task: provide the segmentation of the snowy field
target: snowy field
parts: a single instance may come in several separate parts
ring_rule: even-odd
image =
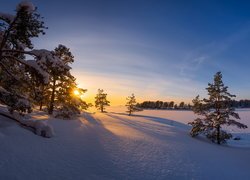
[[[203,138],[193,138],[189,136],[188,132],[191,128],[185,124],[195,118],[191,111],[170,111],[150,110],[139,112],[132,116],[126,116],[124,107],[118,107],[114,108],[108,108],[108,113],[89,112],[74,120],[63,120],[50,118],[42,112],[33,112],[33,118],[48,121],[48,124],[52,125],[56,134],[53,138],[45,138],[35,135],[30,131],[26,129],[18,127],[16,123],[4,117],[0,116],[0,180],[62,180],[107,179],[165,179],[170,180],[195,179],[208,180],[235,179],[246,180],[250,179],[250,145],[248,137],[250,130],[239,131],[235,129],[227,129],[234,133],[239,133],[243,139],[239,141],[231,140],[228,145],[219,146],[211,143]],[[239,110],[242,121],[250,127],[250,110]]]

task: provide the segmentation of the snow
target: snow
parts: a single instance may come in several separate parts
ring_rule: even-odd
[[[27,59],[26,64],[34,69],[41,75],[42,75],[44,82],[47,83],[49,82],[49,74],[42,69],[35,60],[28,60]]]
[[[45,121],[31,120],[21,120],[19,121],[23,123],[21,124],[24,124],[30,127],[33,127],[35,130],[35,132],[37,135],[49,138],[53,137],[54,135],[55,134],[53,129],[52,126],[48,125]]]
[[[46,72],[48,64],[50,67],[55,68],[59,71],[70,70],[71,68],[67,65],[64,64],[62,60],[58,57],[54,55],[52,51],[49,51],[45,49],[42,49],[38,50],[36,49],[31,51],[28,53],[37,57],[35,62],[31,60],[27,62],[27,63],[38,71],[44,78],[44,82],[47,83],[48,83],[49,77],[48,73]]]
[[[33,50],[28,53],[35,55],[38,59],[38,61],[37,61],[40,66],[44,69],[46,69],[46,65],[47,63],[51,63],[51,66],[55,68],[58,68],[58,70],[65,70],[63,69],[70,70],[71,68],[69,66],[64,64],[62,60],[58,57],[54,55],[52,51],[49,51],[45,49],[42,49],[38,50]]]
[[[47,124],[47,122],[43,120],[35,119],[30,119],[33,118],[28,116],[24,117],[19,114],[20,113],[14,112],[13,114],[9,114],[9,113],[5,107],[3,106],[0,107],[0,112],[1,112],[0,116],[2,116],[1,114],[7,115],[11,117],[12,117],[18,121],[23,125],[25,125],[29,128],[34,128],[35,132],[38,136],[41,136],[49,138],[53,137],[55,135],[53,127],[51,125]]]
[[[35,7],[32,2],[28,1],[21,1],[17,6],[16,10],[18,11],[22,8],[25,8],[26,11],[30,13],[34,11],[35,9]]]
[[[65,179],[69,180],[96,179],[200,179],[208,180],[211,179],[237,179],[246,180],[250,178],[250,173],[249,169],[250,161],[250,147],[232,147],[225,145],[220,146],[209,141],[201,137],[195,138],[190,137],[188,133],[190,128],[186,123],[193,119],[194,115],[189,111],[167,111],[149,110],[136,113],[131,116],[127,116],[125,108],[107,108],[108,113],[88,112],[83,113],[81,117],[73,120],[68,120],[56,119],[48,116],[41,112],[36,111],[31,114],[31,118],[40,121],[45,121],[55,129],[56,133],[54,137],[49,139],[36,136],[29,131],[19,127],[14,121],[10,121],[6,118],[0,116],[0,139],[1,143],[0,150],[0,179],[38,179],[52,179],[57,180]],[[241,111],[246,118],[250,116],[250,111]],[[244,143],[240,140],[231,140],[237,144]],[[249,134],[249,131],[241,134]]]

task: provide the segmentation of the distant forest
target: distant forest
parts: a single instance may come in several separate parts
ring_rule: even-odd
[[[190,110],[192,109],[192,105],[191,104],[187,104],[184,102],[180,102],[182,103],[177,104],[173,101],[168,102],[158,101],[145,101],[141,103],[137,103],[137,107],[144,109],[175,109],[186,110]],[[250,100],[240,100],[238,101],[234,100],[230,102],[231,106],[235,108],[250,108]]]
[[[188,110],[192,109],[192,105],[190,104],[185,104],[184,102],[178,103],[180,104],[175,104],[175,102],[173,101],[168,102],[158,101],[145,101],[141,103],[136,104],[138,105],[136,106],[143,109],[184,109]]]
[[[250,100],[240,100],[238,101],[234,100],[231,102],[232,106],[232,107],[239,108],[250,108]]]

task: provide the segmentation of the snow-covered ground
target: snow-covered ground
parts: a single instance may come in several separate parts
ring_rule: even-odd
[[[190,127],[185,124],[190,121],[195,117],[191,111],[168,111],[150,110],[139,112],[132,116],[127,116],[124,112],[124,107],[108,108],[108,113],[85,113],[80,117],[74,120],[63,120],[50,118],[42,112],[34,112],[33,117],[40,120],[47,121],[49,125],[52,125],[56,134],[51,138],[45,138],[34,135],[31,131],[21,128],[14,122],[0,115],[0,179],[6,180],[39,179],[65,180],[102,179],[182,179],[237,179],[246,180],[250,179],[250,147],[234,147],[227,145],[220,146],[212,143],[202,138],[191,138],[188,133]],[[248,119],[250,116],[250,111],[239,111],[243,121],[250,126]],[[247,138],[244,140],[232,141],[231,145],[242,145],[246,146]],[[242,133],[242,135],[248,137],[250,130],[238,131],[232,130],[232,132]]]

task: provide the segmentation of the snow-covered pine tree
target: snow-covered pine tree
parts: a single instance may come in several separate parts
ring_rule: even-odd
[[[105,91],[102,89],[98,89],[98,92],[95,98],[95,107],[102,112],[104,112],[105,108],[105,106],[110,106],[110,103],[107,99],[107,94],[103,92]]]
[[[208,99],[204,98],[205,99],[201,100],[198,95],[193,101],[193,110],[196,115],[200,116],[192,122],[188,123],[193,126],[190,133],[193,137],[203,133],[210,139],[214,142],[216,141],[219,144],[226,142],[226,140],[231,138],[232,136],[231,134],[226,132],[227,131],[222,130],[222,126],[227,125],[234,125],[240,128],[247,128],[247,126],[237,121],[235,121],[240,119],[239,115],[235,112],[235,108],[231,107],[231,102],[235,95],[230,94],[228,91],[228,87],[223,84],[221,72],[217,72],[214,76],[214,83],[209,83],[206,89],[208,92]]]
[[[40,68],[36,61],[38,58],[36,54],[33,49],[33,45],[31,41],[32,37],[37,37],[41,34],[44,34],[45,27],[41,17],[36,11],[36,9],[32,3],[26,2],[22,2],[17,6],[15,15],[8,14],[4,13],[0,13],[0,72],[1,76],[0,83],[1,88],[0,93],[0,99],[1,103],[5,104],[10,107],[10,111],[12,112],[16,110],[22,113],[30,111],[31,107],[29,100],[29,94],[27,90],[31,82],[35,79],[32,77],[36,76],[36,79],[41,83],[46,83],[48,79],[48,74]],[[50,52],[48,52],[39,58],[42,58],[50,54]],[[35,58],[27,61],[27,55],[32,58]]]
[[[53,61],[54,62],[47,61],[45,65],[46,67],[46,69],[50,76],[50,81],[49,85],[50,95],[48,107],[48,113],[51,114],[52,114],[54,109],[56,96],[57,92],[60,88],[64,88],[62,86],[63,82],[69,79],[74,82],[75,80],[75,78],[71,75],[70,71],[71,67],[68,65],[71,64],[73,61],[74,63],[74,57],[69,50],[70,49],[63,45],[59,45],[53,52],[53,53],[57,58],[58,56],[58,60],[57,62]]]
[[[76,82],[76,78],[72,75],[70,71],[71,69],[70,64],[74,62],[74,57],[71,52],[70,49],[63,45],[59,45],[52,53],[57,58],[52,61],[47,61],[39,62],[43,69],[47,71],[50,76],[48,85],[41,85],[41,89],[43,89],[42,96],[48,98],[41,98],[39,103],[41,108],[43,104],[47,104],[48,108],[48,113],[51,114],[53,113],[54,109],[57,109],[57,117],[69,118],[75,114],[79,114],[81,110],[88,108],[88,104],[79,96],[75,96],[73,92],[77,90],[80,93],[84,93],[88,90],[78,88]]]
[[[135,96],[133,93],[131,96],[129,96],[126,98],[127,102],[125,106],[127,107],[127,111],[125,112],[127,112],[129,116],[133,113],[137,111],[142,111],[140,110],[142,109],[138,108]]]
[[[64,84],[60,90],[58,91],[57,98],[56,106],[57,110],[55,117],[60,117],[66,119],[71,118],[81,113],[82,109],[83,110],[89,109],[88,108],[93,105],[86,103],[83,99],[84,94],[87,90],[86,89],[78,88],[76,85],[75,81],[73,82],[68,81],[64,81]]]

